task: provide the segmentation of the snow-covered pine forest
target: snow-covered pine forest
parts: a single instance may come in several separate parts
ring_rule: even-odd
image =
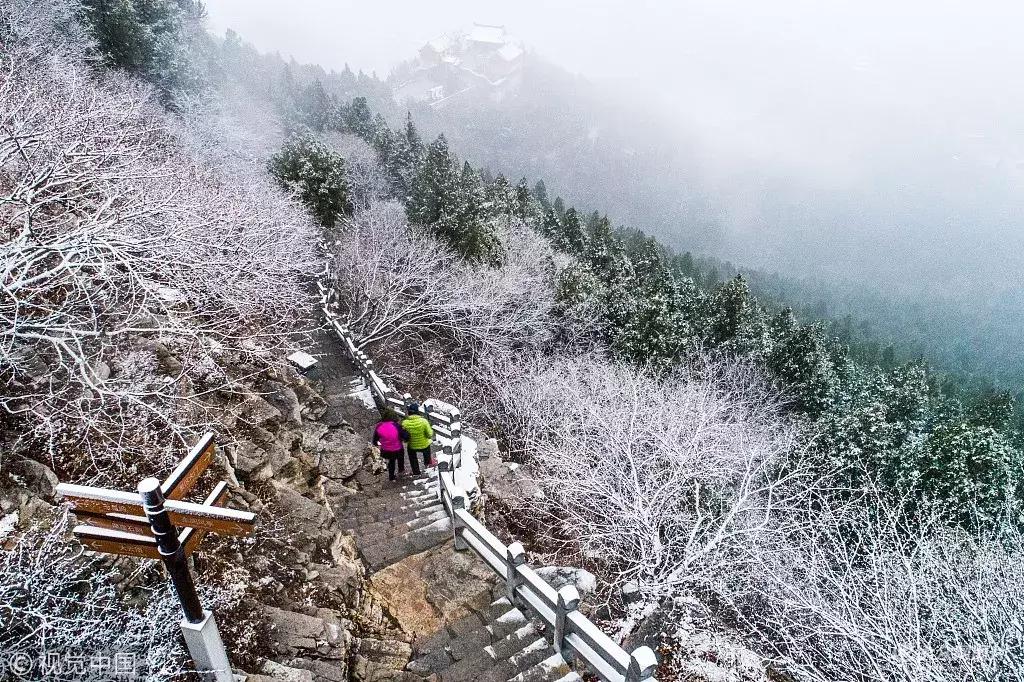
[[[859,362],[821,328],[755,299],[740,276],[714,286],[683,276],[670,252],[641,232],[618,229],[595,207],[569,207],[537,178],[510,180],[455,157],[444,138],[421,140],[414,120],[391,122],[371,108],[381,84],[365,76],[342,77],[259,53],[232,34],[221,40],[205,33],[199,8],[189,2],[126,2],[115,22],[102,2],[5,0],[0,6],[0,209],[3,219],[0,360],[1,491],[0,650],[32,652],[59,646],[138,652],[154,680],[181,678],[186,663],[171,635],[178,614],[157,569],[88,557],[65,540],[67,521],[52,492],[52,478],[127,486],[168,464],[200,433],[212,427],[237,444],[261,418],[246,406],[285,381],[282,347],[300,348],[319,321],[310,283],[326,259],[348,326],[385,375],[412,391],[463,405],[466,421],[495,435],[537,493],[486,513],[546,564],[582,566],[597,575],[605,624],[613,636],[649,642],[664,654],[659,678],[703,679],[726,668],[735,680],[1024,680],[1024,547],[1021,530],[1022,445],[1009,395],[950,394],[923,362],[887,369]],[[202,566],[207,599],[239,617],[224,638],[245,664],[263,655],[261,614],[251,609],[271,575],[282,584],[311,557],[270,534],[220,547],[238,560]],[[637,585],[639,600],[623,604],[620,588]],[[254,484],[250,504],[265,502]]]

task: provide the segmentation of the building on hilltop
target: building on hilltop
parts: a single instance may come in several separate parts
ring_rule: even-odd
[[[418,56],[398,71],[394,77],[399,82],[393,87],[395,100],[401,103],[411,99],[430,102],[432,106],[444,106],[469,93],[483,93],[498,102],[520,86],[525,54],[522,44],[507,33],[504,26],[475,23],[469,30],[463,30],[431,39],[419,50]]]

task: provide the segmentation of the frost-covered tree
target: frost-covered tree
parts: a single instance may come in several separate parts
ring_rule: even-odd
[[[0,406],[30,438],[38,439],[59,471],[84,467],[100,478],[136,466],[151,466],[209,421],[205,390],[232,391],[233,381],[224,370],[229,356],[265,364],[281,333],[293,331],[306,312],[301,280],[311,265],[314,241],[311,222],[259,173],[244,180],[197,159],[193,137],[198,133],[169,118],[151,99],[150,89],[122,74],[94,75],[85,66],[87,43],[66,40],[74,30],[74,7],[60,0],[16,1],[0,5],[0,217]]]
[[[700,378],[677,375],[662,377],[592,357],[560,357],[517,364],[517,370],[496,377],[488,417],[509,427],[506,435],[516,451],[527,457],[529,474],[544,494],[521,501],[533,516],[551,527],[551,539],[561,543],[568,552],[579,551],[615,584],[634,579],[653,601],[714,583],[722,572],[742,570],[748,545],[771,545],[783,530],[778,512],[789,505],[807,468],[783,465],[799,446],[799,430],[782,417],[780,399],[748,366],[705,361]]]
[[[356,212],[348,222],[345,237],[335,245],[330,266],[340,314],[352,330],[360,346],[373,348],[378,356],[391,357],[390,368],[399,368],[398,358],[433,352],[449,355],[434,359],[449,365],[483,355],[503,355],[544,345],[553,335],[557,323],[551,314],[554,304],[553,273],[548,264],[553,255],[543,240],[519,226],[509,226],[510,236],[504,241],[508,257],[500,267],[481,267],[469,264],[423,228],[409,225],[400,204],[377,203]]]
[[[14,654],[29,656],[37,679],[43,679],[41,665],[47,654],[58,657],[58,663],[67,664],[66,655],[131,656],[137,668],[134,672],[155,679],[167,679],[184,672],[185,661],[177,642],[180,618],[180,607],[166,584],[156,589],[139,588],[137,597],[146,604],[143,609],[129,605],[131,595],[121,593],[115,583],[130,584],[137,576],[120,575],[100,558],[90,557],[66,538],[68,527],[66,521],[59,521],[48,529],[36,529],[18,538],[9,549],[0,549],[0,647],[9,662]],[[74,671],[65,669],[63,678],[57,673],[53,678],[74,679]]]
[[[501,245],[485,213],[484,187],[481,177],[466,163],[460,172],[457,161],[450,151],[443,134],[429,145],[415,177],[407,207],[410,220],[431,229],[441,240],[467,259],[492,264],[501,262]]]
[[[942,516],[930,513],[909,517],[888,497],[868,488],[860,499],[838,503],[810,491],[804,503],[786,512],[796,515],[788,533],[772,545],[750,546],[751,569],[724,575],[719,592],[730,604],[741,628],[797,678],[819,682],[834,680],[894,680],[902,682],[945,682],[949,680],[1024,681],[1024,544],[1018,530],[1008,528],[994,535],[948,528]]]
[[[300,131],[291,136],[280,151],[269,162],[269,171],[284,188],[296,193],[321,225],[332,228],[350,208],[344,158],[330,150],[319,140],[308,132]]]

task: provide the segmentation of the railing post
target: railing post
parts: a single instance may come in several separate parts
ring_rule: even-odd
[[[443,503],[445,502],[444,497],[444,487],[443,478],[444,474],[451,471],[451,459],[443,456],[438,458],[438,464],[437,489],[438,499]],[[450,510],[445,509],[450,514]]]
[[[507,597],[512,606],[517,606],[519,602],[517,591],[522,581],[518,571],[518,567],[526,563],[526,558],[525,551],[521,543],[515,542],[508,546],[505,559],[506,581]]]
[[[657,658],[652,649],[646,646],[642,646],[634,650],[630,657],[630,661],[625,678],[625,682],[640,682],[648,679],[652,677],[658,665]]]
[[[555,611],[555,618],[552,645],[556,652],[560,653],[564,656],[571,651],[566,645],[565,640],[566,620],[569,613],[578,609],[580,601],[580,597],[577,588],[572,585],[567,585],[560,588],[557,593],[557,601]]]
[[[468,549],[469,545],[462,536],[461,529],[461,520],[456,512],[466,509],[466,497],[464,492],[457,488],[452,491],[451,504],[452,509],[451,513],[454,542],[454,546],[457,551],[462,551]]]

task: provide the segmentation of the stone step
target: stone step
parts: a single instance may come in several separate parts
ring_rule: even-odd
[[[436,489],[428,486],[406,488],[397,486],[389,489],[366,491],[361,491],[356,494],[343,499],[341,503],[343,507],[364,507],[376,505],[388,505],[404,501],[411,501],[431,497],[437,498]],[[388,486],[395,485],[388,481]]]
[[[561,654],[554,653],[511,678],[508,682],[556,682],[572,675],[576,676],[575,680],[579,680],[579,676],[572,670]],[[550,652],[550,645],[544,640],[546,652]]]
[[[360,523],[353,527],[346,524],[341,525],[342,529],[351,530],[358,541],[375,538],[392,537],[425,527],[440,520],[448,518],[447,514],[441,504],[436,505],[411,512],[397,513],[393,515],[382,515],[381,520]]]
[[[432,547],[442,544],[452,537],[451,520],[446,517],[421,527],[392,537],[382,536],[377,542],[373,542],[377,537],[359,536],[356,543],[363,558],[373,571],[377,570]]]
[[[335,513],[339,528],[343,530],[357,530],[362,526],[398,519],[405,521],[421,517],[426,514],[431,514],[439,509],[443,511],[443,506],[436,498],[411,504],[402,505],[371,511],[356,509],[346,509]]]
[[[537,639],[538,629],[533,623],[527,622],[526,624],[511,632],[503,638],[484,648],[485,652],[495,660],[505,660],[523,649]]]
[[[523,612],[517,608],[511,608],[500,616],[495,618],[488,624],[487,628],[492,636],[492,642],[497,642],[525,625],[529,622],[527,618]]]
[[[553,652],[551,646],[544,637],[538,637],[524,648],[520,651],[510,656],[508,660],[519,670],[524,671],[529,669],[540,663],[551,656]]]
[[[351,505],[346,507],[339,507],[336,511],[335,515],[341,518],[352,517],[371,517],[401,511],[414,511],[422,507],[441,503],[438,498],[431,496],[427,497],[409,499],[399,498],[380,503]]]
[[[502,617],[513,608],[506,598],[500,598],[483,608],[447,625],[441,630],[430,637],[418,642],[414,647],[417,657],[424,656],[429,656],[440,650],[454,647],[459,650],[463,648],[458,642],[465,638],[483,641],[480,648],[495,641],[491,626],[494,621]],[[460,659],[462,655],[455,655],[456,660]]]
[[[504,596],[500,596],[485,607],[479,610],[478,613],[485,623],[490,624],[494,621],[501,618],[514,609],[509,600]]]
[[[507,598],[499,598],[482,609],[446,626],[442,631],[415,646],[416,654],[408,669],[423,676],[438,674],[445,678],[445,671],[466,659],[486,659],[487,667],[493,666],[495,660],[484,648],[502,639],[526,624],[526,620],[518,610],[513,608]],[[481,669],[479,660],[462,663],[461,668]],[[510,617],[511,611],[516,614]]]

